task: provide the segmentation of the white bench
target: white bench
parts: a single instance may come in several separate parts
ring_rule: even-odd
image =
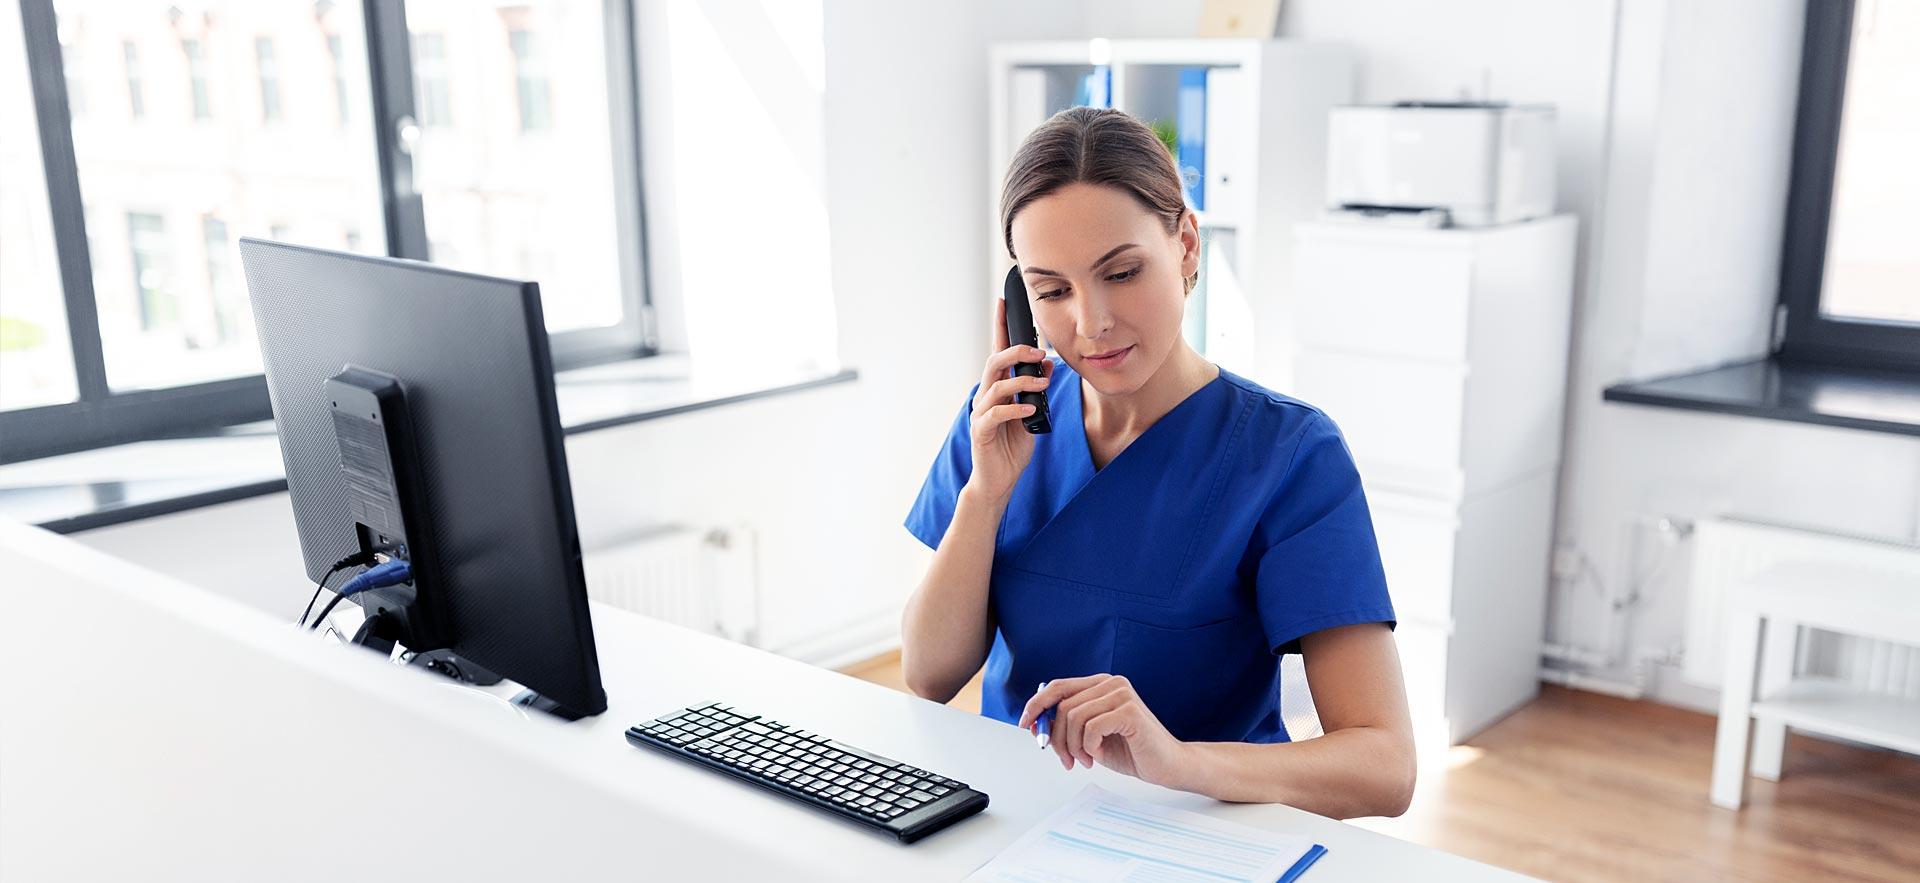
[[[1860,689],[1832,679],[1793,676],[1797,637],[1801,626],[1905,644],[1920,643],[1920,573],[1805,562],[1780,562],[1731,589],[1727,602],[1725,666],[1711,784],[1712,803],[1732,810],[1742,807],[1748,773],[1775,782],[1780,776],[1787,727],[1920,755],[1920,701]]]

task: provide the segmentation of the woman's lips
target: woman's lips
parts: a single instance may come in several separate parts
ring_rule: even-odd
[[[1133,350],[1133,345],[1106,355],[1086,356],[1085,361],[1091,366],[1102,369],[1111,369],[1116,368],[1122,364]]]

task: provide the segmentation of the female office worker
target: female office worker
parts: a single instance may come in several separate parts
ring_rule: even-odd
[[[1056,707],[1051,744],[1065,766],[1100,764],[1149,781],[1230,801],[1285,803],[1333,817],[1399,814],[1410,800],[1415,767],[1409,718],[1391,631],[1393,616],[1359,476],[1335,424],[1318,410],[1221,369],[1191,349],[1180,334],[1185,299],[1197,281],[1201,240],[1172,158],[1148,127],[1120,111],[1077,108],[1059,113],[1029,136],[1011,161],[1000,204],[1002,233],[1027,285],[1036,325],[1061,356],[1057,363],[1038,349],[1010,345],[998,314],[995,345],[905,521],[912,534],[938,551],[903,615],[903,672],[912,691],[948,701],[985,662],[983,714],[1030,729],[1041,710]],[[1325,736],[1291,744],[1279,714],[1279,655],[1300,652]],[[1054,431],[1037,437],[1023,429],[1016,391],[1046,390]],[[1042,362],[1041,377],[1008,377],[1016,361]]]

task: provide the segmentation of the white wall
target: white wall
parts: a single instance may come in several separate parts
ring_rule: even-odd
[[[698,28],[723,46],[777,48],[807,27],[773,4],[642,2],[638,21],[652,285],[664,306],[695,297],[718,312],[666,310],[669,346],[724,339],[729,321],[762,334],[768,327],[799,334],[780,310],[763,311],[767,282],[783,270],[760,254],[765,237],[784,233],[831,247],[831,278],[812,255],[781,293],[830,292],[839,361],[861,372],[858,381],[570,437],[567,448],[583,545],[590,547],[661,522],[747,524],[757,533],[766,646],[813,661],[836,662],[895,641],[900,607],[931,555],[900,524],[984,355],[994,288],[981,261],[993,225],[979,210],[986,184],[986,45],[997,38],[1070,36],[1083,26],[1078,3],[906,4],[869,0],[827,2],[817,23],[824,46],[824,94],[810,99],[804,60],[787,51],[727,51],[744,64],[735,91],[754,105],[700,115],[699,138],[674,128],[693,117],[675,102],[674,76],[689,74],[669,49],[678,28]],[[90,544],[292,617],[306,598],[287,498],[277,495],[83,534]],[[710,177],[701,190],[670,172],[688,151],[756,137],[786,162],[811,138],[823,139],[816,158],[824,167],[826,237],[801,188],[769,191],[756,171]],[[695,197],[719,201],[752,225],[686,224]],[[189,551],[192,540],[222,535],[232,553],[213,562]]]
[[[1559,193],[1583,225],[1567,444],[1558,529],[1564,545],[1592,559],[1594,576],[1573,580],[1551,617],[1553,640],[1595,642],[1605,613],[1598,585],[1615,593],[1655,562],[1630,554],[1639,515],[1697,517],[1726,512],[1892,537],[1920,537],[1920,441],[1886,435],[1601,403],[1600,390],[1611,381],[1706,365],[1760,352],[1773,293],[1798,49],[1800,0],[1587,0],[1547,4],[1519,0],[1286,0],[1282,36],[1348,42],[1358,51],[1362,100],[1469,95],[1552,102],[1560,108]],[[818,661],[890,639],[901,602],[920,576],[928,556],[898,525],[984,352],[992,283],[979,259],[995,235],[978,197],[985,189],[985,46],[1001,38],[1190,35],[1200,2],[895,3],[882,0],[827,0],[822,11],[825,88],[820,111],[838,357],[862,372],[859,382],[589,434],[568,442],[583,539],[590,545],[658,520],[749,522],[758,530],[769,646]],[[214,582],[243,594],[264,592],[263,574],[299,581],[282,497],[89,533],[87,541],[177,574],[210,567]],[[662,42],[673,38],[666,4],[647,1],[641,9],[652,257],[657,291],[680,291],[681,237],[727,233],[675,227],[672,184],[658,180],[676,148]],[[1670,646],[1683,628],[1683,561],[1669,559],[1622,646]],[[205,526],[235,532],[237,556],[210,565],[181,553],[179,541]],[[1662,678],[1657,696],[1697,704],[1704,695]],[[729,5],[721,23],[756,14],[754,4]]]
[[[1892,435],[1603,403],[1600,392],[1611,383],[1721,364],[1766,353],[1776,286],[1805,0],[1576,0],[1544,4],[1525,0],[1285,0],[1279,26],[1280,36],[1349,42],[1359,55],[1359,100],[1469,96],[1554,103],[1559,109],[1559,202],[1583,224],[1565,456],[1556,529],[1562,548],[1587,561],[1558,588],[1546,631],[1550,639],[1600,650],[1610,602],[1644,580],[1645,598],[1614,631],[1618,652],[1673,649],[1684,632],[1687,546],[1678,542],[1663,556],[1650,520],[1730,514],[1884,538],[1920,541],[1920,440]],[[1105,37],[1190,35],[1202,2],[1088,2],[1091,27]],[[1712,693],[1683,684],[1665,667],[1652,692],[1662,700],[1708,708]]]
[[[1609,383],[1753,358],[1767,351],[1783,227],[1804,8],[1802,0],[1624,0],[1601,261],[1581,313],[1558,530],[1564,544],[1592,560],[1590,576],[1570,581],[1550,617],[1554,639],[1597,649],[1607,596],[1623,597],[1644,580],[1643,600],[1613,653],[1661,652],[1679,645],[1685,628],[1686,544],[1663,548],[1635,523],[1647,517],[1701,518],[1725,514],[1897,540],[1920,541],[1920,441],[1911,437],[1602,403],[1599,392]],[[1714,694],[1682,683],[1672,667],[1661,667],[1653,685],[1655,698],[1708,709]]]

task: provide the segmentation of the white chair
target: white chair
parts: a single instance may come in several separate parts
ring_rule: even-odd
[[[1920,641],[1920,573],[1785,561],[1765,569],[1728,591],[1725,666],[1711,784],[1712,803],[1733,810],[1743,806],[1747,773],[1772,781],[1780,779],[1787,727],[1920,755],[1920,701],[1866,690],[1829,678],[1795,677],[1796,640],[1801,626],[1897,643]]]

